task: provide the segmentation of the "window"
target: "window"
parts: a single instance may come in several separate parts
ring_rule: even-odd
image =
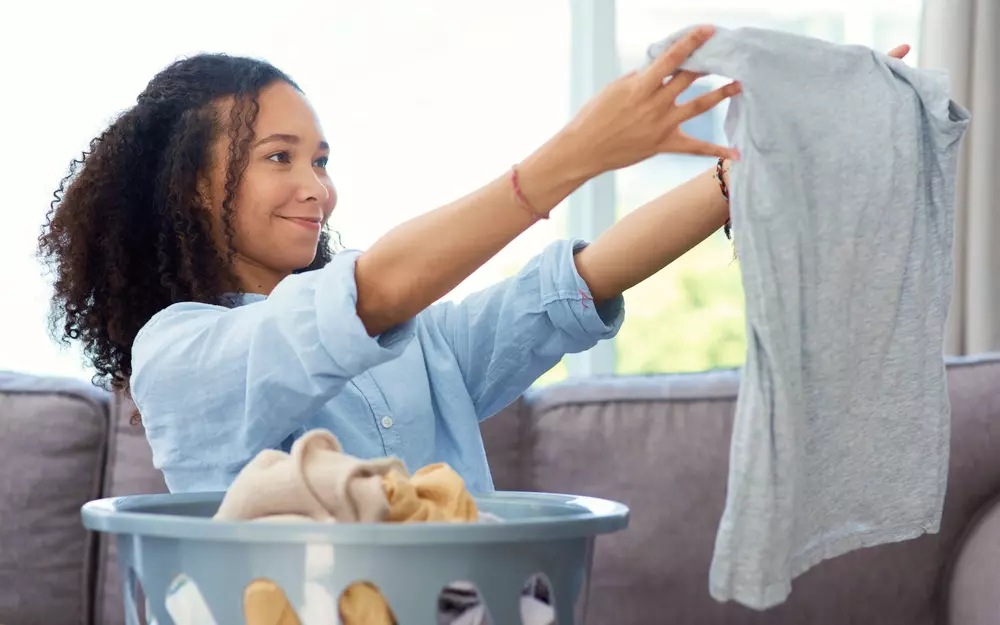
[[[744,304],[738,264],[733,261],[731,245],[720,232],[649,280],[627,292],[628,318],[617,339],[615,372],[622,374],[691,371],[742,365],[745,354]],[[761,0],[617,0],[617,52],[623,72],[644,64],[649,44],[677,30],[696,23],[712,23],[726,27],[752,26],[782,30],[838,42],[860,44],[886,51],[900,43],[918,44],[920,0],[825,0],[821,1]],[[661,156],[617,173],[617,217],[670,189],[714,164],[714,160],[687,156]],[[706,117],[689,122],[688,133],[703,139],[725,144],[722,123],[726,112],[722,106]],[[724,82],[720,77],[706,77],[689,91],[705,91]]]
[[[477,188],[537,147],[567,121],[569,114],[569,3],[520,0],[492,3],[437,0],[432,3],[391,0],[372,2],[285,0],[276,11],[256,3],[180,0],[155,8],[117,0],[61,6],[59,20],[43,5],[24,4],[19,10],[19,41],[34,42],[27,54],[10,36],[0,43],[0,55],[23,60],[9,65],[8,84],[17,85],[18,98],[7,98],[8,146],[0,155],[5,195],[4,227],[0,231],[0,290],[6,299],[0,310],[0,369],[89,378],[78,351],[59,349],[47,335],[45,320],[50,290],[34,257],[35,242],[51,197],[71,158],[78,154],[117,112],[128,107],[154,73],[178,57],[202,51],[220,51],[266,58],[290,74],[308,94],[333,145],[330,168],[341,199],[332,221],[346,247],[364,248],[393,226]],[[548,241],[564,234],[563,210],[533,228],[448,297],[458,297],[512,273]]]
[[[0,55],[25,60],[9,64],[7,79],[20,95],[7,101],[8,147],[0,155],[5,194],[4,228],[0,229],[0,290],[6,299],[0,310],[0,369],[90,377],[77,350],[61,350],[48,338],[45,321],[49,288],[34,257],[35,240],[53,191],[69,162],[116,112],[128,107],[152,75],[177,57],[201,51],[224,51],[267,58],[293,76],[310,95],[334,147],[330,166],[341,200],[332,222],[347,247],[364,248],[394,225],[472,190],[527,154],[562,126],[584,97],[620,72],[644,64],[647,45],[677,29],[695,22],[769,27],[884,49],[901,42],[917,43],[920,0],[589,0],[480,2],[387,0],[361,1],[286,0],[276,12],[256,3],[179,0],[156,9],[121,0],[99,0],[62,6],[57,21],[43,5],[22,3],[17,28],[23,37],[0,40]],[[547,382],[575,372],[640,373],[697,370],[741,364],[744,351],[742,290],[729,245],[719,234],[628,294],[628,319],[614,347],[609,344],[571,358],[544,377]],[[575,212],[564,208],[534,227],[449,296],[455,299],[511,274],[551,239],[569,235],[594,237],[617,217],[711,165],[706,159],[664,156],[617,173],[583,189],[573,198]],[[690,133],[720,141],[723,110],[690,123]],[[27,55],[20,40],[33,42]]]

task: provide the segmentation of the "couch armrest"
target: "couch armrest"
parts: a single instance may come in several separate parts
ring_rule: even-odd
[[[992,625],[1000,622],[1000,552],[1000,497],[987,505],[970,527],[956,553],[948,583],[947,603],[948,625]]]

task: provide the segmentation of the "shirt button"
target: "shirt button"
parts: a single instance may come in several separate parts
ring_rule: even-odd
[[[393,420],[390,416],[385,416],[381,418],[381,425],[385,428],[387,429],[392,427],[393,425]]]

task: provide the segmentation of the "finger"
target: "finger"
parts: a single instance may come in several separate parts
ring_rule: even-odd
[[[696,139],[683,134],[674,138],[669,145],[669,152],[729,159],[738,160],[739,154],[736,149],[714,144]]]
[[[676,113],[682,122],[706,112],[714,107],[724,100],[739,94],[742,90],[741,84],[735,81],[677,107]]]
[[[662,93],[662,97],[667,98],[672,102],[684,91],[692,85],[697,79],[702,77],[704,74],[683,70],[679,70],[673,76],[664,86]]]
[[[902,59],[911,51],[911,46],[904,44],[895,47],[887,53],[890,56],[898,59]]]
[[[645,69],[643,79],[645,87],[651,92],[658,90],[666,79],[677,71],[685,60],[714,34],[715,30],[712,26],[701,26],[693,29],[672,45]]]

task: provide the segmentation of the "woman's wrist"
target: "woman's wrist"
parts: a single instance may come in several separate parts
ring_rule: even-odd
[[[571,136],[561,133],[544,144],[516,166],[519,192],[537,213],[547,214],[574,191],[597,174],[586,156],[586,150],[577,148]]]

